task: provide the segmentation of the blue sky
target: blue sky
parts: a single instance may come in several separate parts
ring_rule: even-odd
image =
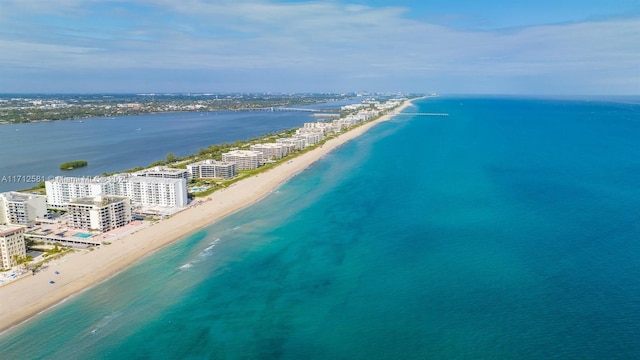
[[[319,92],[369,91],[513,94],[640,94],[640,1],[636,0],[537,0],[486,1],[448,0],[342,0],[320,1],[279,0],[143,0],[127,1],[83,0],[1,0],[0,5],[0,93],[31,92],[224,92],[228,91]]]

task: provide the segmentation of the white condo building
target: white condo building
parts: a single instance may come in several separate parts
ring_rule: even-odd
[[[290,148],[284,144],[278,143],[264,143],[262,144],[255,144],[250,146],[250,150],[255,151],[263,153],[262,154],[263,161],[280,159],[289,154]]]
[[[28,225],[36,221],[36,219],[41,219],[45,218],[47,214],[46,197],[42,195],[27,194],[15,192],[0,193],[0,224],[15,225]]]
[[[320,142],[324,137],[322,133],[323,132],[319,132],[313,131],[315,132],[307,131],[299,131],[302,129],[298,129],[296,132],[295,138],[304,140],[307,146],[311,146],[316,144]]]
[[[92,196],[106,195],[125,196],[130,197],[132,205],[143,207],[181,207],[186,206],[188,201],[186,179],[182,178],[166,178],[133,176],[129,174],[120,174],[108,177],[83,178],[63,177],[57,177],[52,180],[44,182],[47,194],[47,203],[53,207],[64,207],[70,202],[77,199]]]
[[[45,181],[45,187],[48,207],[64,207],[70,201],[80,198],[90,196],[95,196],[103,194],[108,194],[108,189],[111,181],[109,177],[69,177],[58,176],[51,180]]]
[[[129,197],[119,196],[92,196],[70,201],[67,206],[70,227],[89,230],[96,230],[102,232],[106,232],[126,225],[130,223],[132,219],[131,205]]]
[[[127,176],[121,174],[114,176],[113,186],[107,195],[125,196],[130,198],[133,205],[145,208],[152,207],[183,207],[187,205],[188,201],[186,179],[182,178],[166,178]]]
[[[15,256],[20,257],[26,257],[26,246],[24,238],[24,227],[0,225],[0,269],[9,268],[16,265]]]
[[[235,150],[222,154],[222,160],[226,162],[235,162],[238,170],[248,170],[255,169],[264,163],[263,157],[261,152],[248,150]]]
[[[187,170],[191,178],[216,178],[229,179],[235,177],[237,174],[237,164],[234,162],[226,162],[207,159],[199,162],[187,165]]]
[[[187,179],[190,173],[185,169],[177,169],[164,166],[157,166],[150,168],[135,172],[133,175],[138,176],[146,177],[169,178],[177,179],[182,178]]]
[[[278,143],[283,144],[291,146],[294,150],[300,150],[305,148],[306,146],[306,141],[302,138],[296,138],[290,137],[288,138],[280,138],[275,141]]]

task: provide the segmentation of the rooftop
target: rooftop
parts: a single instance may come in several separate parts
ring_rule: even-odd
[[[24,227],[20,226],[0,225],[0,236],[4,237],[5,236],[11,235],[17,232],[21,232],[24,231]]]
[[[25,202],[30,199],[38,197],[45,197],[42,195],[26,194],[18,192],[12,191],[11,192],[7,192],[0,194],[1,195],[8,201],[15,202]]]
[[[105,206],[114,203],[120,202],[128,198],[127,197],[110,195],[108,196],[91,196],[78,199],[69,202],[69,204],[83,205],[96,206]]]

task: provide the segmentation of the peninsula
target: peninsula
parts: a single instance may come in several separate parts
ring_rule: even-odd
[[[55,266],[31,276],[0,287],[0,331],[6,330],[42,312],[69,297],[109,278],[129,267],[144,257],[226,216],[257,202],[283,183],[341,145],[357,137],[379,123],[388,120],[412,104],[410,100],[405,100],[402,104],[386,115],[343,133],[327,141],[323,145],[257,175],[243,179],[223,190],[215,192],[205,198],[195,206],[191,206],[176,214],[94,251],[73,253],[67,256]],[[56,277],[55,285],[48,283],[54,270],[63,275]]]

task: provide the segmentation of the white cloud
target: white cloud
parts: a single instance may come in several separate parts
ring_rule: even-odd
[[[93,8],[94,1],[64,0],[51,5],[49,1],[9,1],[0,6],[0,13],[9,8],[25,16],[21,25],[16,22],[0,25],[0,66],[9,72],[14,67],[31,67],[51,70],[96,69],[103,71],[130,69],[149,69],[170,70],[199,69],[215,71],[268,69],[287,76],[287,71],[315,73],[319,81],[337,73],[352,79],[380,80],[380,87],[397,78],[438,79],[449,77],[485,84],[485,91],[508,92],[509,89],[490,89],[491,79],[502,86],[531,77],[537,77],[538,82],[547,79],[552,87],[554,82],[575,82],[583,90],[584,84],[593,84],[594,89],[609,85],[620,92],[630,92],[640,80],[640,71],[634,72],[640,62],[640,19],[619,19],[529,27],[504,31],[461,31],[406,18],[409,9],[394,7],[377,8],[329,2],[279,3],[272,1],[141,0],[133,3],[139,8],[119,7],[111,13],[109,19]],[[95,18],[97,24],[106,21],[120,25],[115,28],[100,24],[88,30],[75,24],[43,23],[25,14],[41,14],[73,20],[76,13]]]

